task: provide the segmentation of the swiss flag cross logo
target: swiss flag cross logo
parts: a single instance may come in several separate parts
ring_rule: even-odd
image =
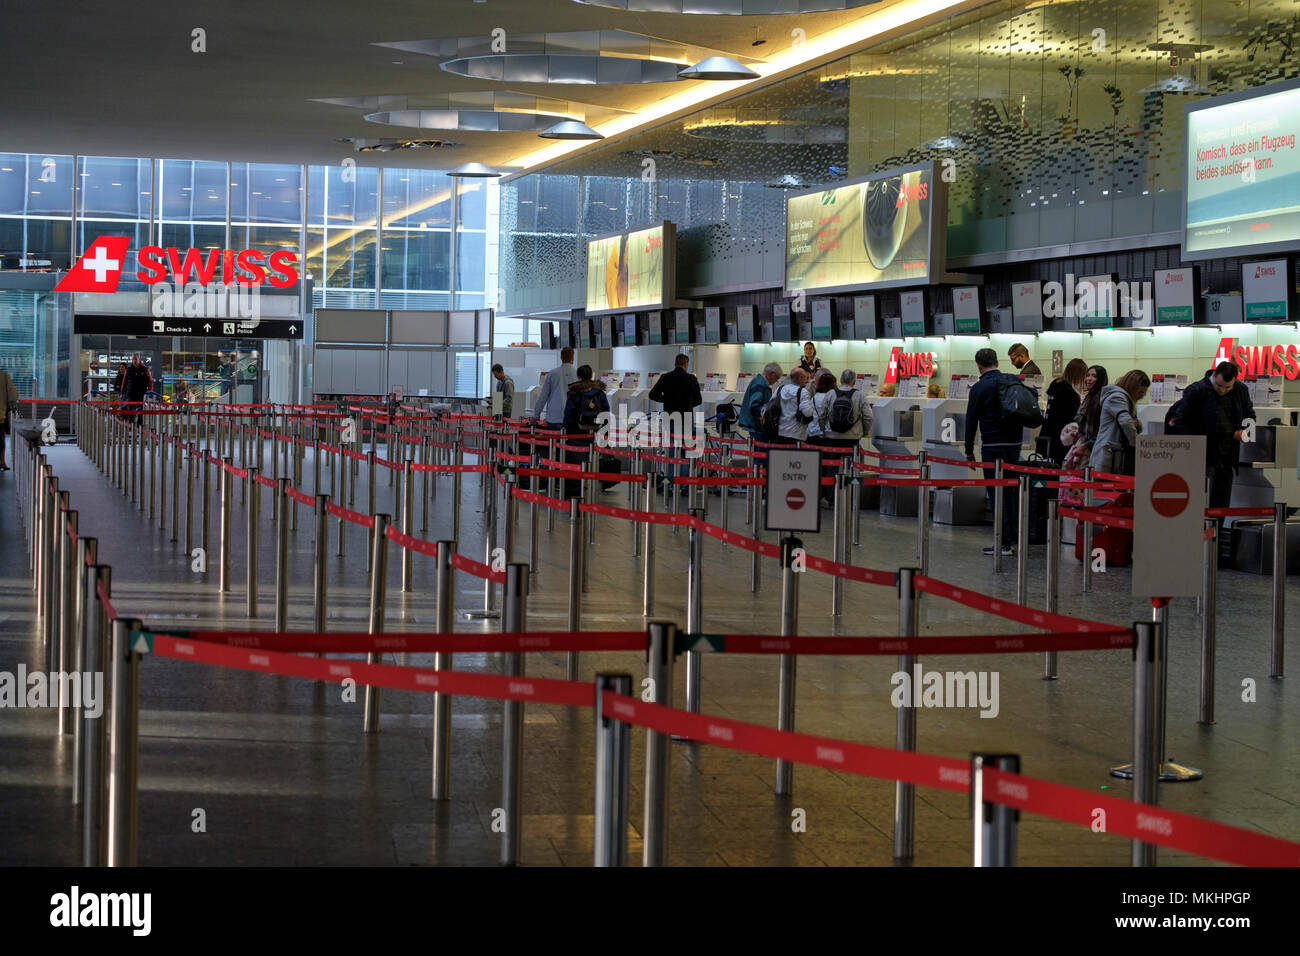
[[[1234,338],[1222,338],[1220,342],[1214,358],[1214,363],[1216,366],[1221,363],[1227,361],[1231,361],[1232,350]]]
[[[116,292],[125,263],[130,237],[98,237],[55,287],[54,291],[79,292]]]
[[[891,351],[886,372],[885,383],[898,383],[898,371],[901,353],[901,348],[896,346]]]

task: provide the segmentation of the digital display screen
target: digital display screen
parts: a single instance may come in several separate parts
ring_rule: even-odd
[[[649,338],[649,344],[656,345],[663,344],[663,314],[659,311],[654,311],[649,314],[648,332]]]
[[[1114,326],[1116,291],[1114,274],[1101,275],[1080,277],[1076,285],[1077,300],[1075,309],[1080,329],[1110,329]]]
[[[1185,146],[1183,259],[1202,259],[1294,249],[1300,241],[1300,152],[1297,148],[1297,136],[1300,131],[1300,80],[1295,80],[1196,102],[1187,108]]]
[[[925,335],[925,293],[920,290],[904,292],[900,294],[901,332],[903,336],[918,336]]]
[[[743,343],[754,343],[755,321],[755,310],[753,305],[746,305],[737,307],[737,320],[739,341]]]
[[[675,294],[673,276],[675,249],[673,224],[665,223],[648,228],[592,240],[587,243],[587,275],[586,310],[588,314],[634,309],[662,307]]]
[[[1242,276],[1244,317],[1248,321],[1279,322],[1289,321],[1289,304],[1291,298],[1288,263],[1286,259],[1271,260],[1242,263]]]
[[[675,341],[678,343],[689,343],[691,340],[691,317],[689,309],[678,309],[674,311],[675,319]]]
[[[773,342],[791,342],[791,326],[790,307],[788,303],[775,303],[773,307]]]
[[[856,333],[866,339],[874,339],[877,335],[877,312],[875,296],[863,296],[854,298],[854,321]]]
[[[1156,270],[1153,284],[1156,312],[1156,325],[1190,325],[1194,323],[1196,302],[1199,297],[1196,287],[1194,268]]]
[[[831,302],[828,298],[812,299],[811,307],[812,339],[818,341],[829,341],[832,337],[832,315]]]
[[[953,292],[953,317],[955,332],[959,334],[979,334],[981,330],[981,321],[979,287],[954,287]]]
[[[623,345],[633,345],[637,344],[637,322],[635,314],[628,314],[623,316]]]
[[[926,284],[944,269],[944,241],[946,233],[946,189],[932,162],[889,170],[828,190],[820,190],[787,196],[785,288],[788,294],[797,291],[832,291]]]
[[[721,337],[721,311],[720,307],[706,307],[704,311],[705,325],[705,342],[719,342]]]

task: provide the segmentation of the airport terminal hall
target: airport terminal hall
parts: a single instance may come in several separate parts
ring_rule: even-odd
[[[5,0],[0,56],[0,528],[0,864],[14,886],[7,925],[181,939],[210,908],[197,888],[267,890],[299,912],[339,889],[327,868],[359,868],[355,902],[428,904],[408,867],[504,868],[482,890],[540,868],[672,867],[706,906],[720,869],[855,868],[855,879],[804,884],[809,904],[869,894],[945,936],[1000,909],[1022,925],[1120,937],[1127,929],[1282,930],[1288,907],[1268,867],[1300,867],[1300,696],[1287,668],[1300,666],[1300,0],[309,0],[86,4]],[[979,867],[1054,869],[1007,885],[958,872]],[[524,903],[560,902],[579,885],[537,880]],[[294,917],[275,929],[343,941]],[[481,906],[480,887],[437,885]],[[235,913],[230,932],[270,916]]]

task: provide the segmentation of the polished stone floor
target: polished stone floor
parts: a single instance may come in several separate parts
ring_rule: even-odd
[[[142,666],[139,859],[142,865],[399,864],[492,865],[500,855],[491,815],[500,804],[501,702],[468,698],[453,701],[452,800],[435,804],[430,797],[431,697],[385,690],[380,734],[362,735],[362,704],[344,701],[337,686],[151,658]],[[1168,746],[1170,757],[1206,770],[1202,781],[1160,787],[1160,804],[1288,839],[1300,840],[1300,698],[1291,682],[1268,679],[1268,578],[1220,572],[1217,724],[1197,725],[1200,621],[1190,598],[1171,605]],[[702,745],[677,743],[672,748],[669,859],[675,865],[891,865],[894,784],[815,768],[797,767],[793,797],[774,796],[772,760]],[[1123,796],[1129,787],[1105,771],[1129,758],[1132,667],[1127,651],[1062,653],[1059,681],[1043,681],[1041,654],[922,659],[946,670],[996,669],[1000,676],[999,714],[986,720],[973,709],[924,709],[919,715],[919,750],[965,759],[975,749],[1018,752],[1027,774]],[[101,562],[113,565],[113,603],[154,627],[271,628],[274,595],[273,524],[262,521],[258,620],[245,617],[243,531],[234,535],[232,591],[218,594],[215,554],[204,573],[193,573],[182,533],[176,543],[127,500],[72,444],[47,450],[86,535],[98,537]],[[79,810],[70,802],[72,738],[58,738],[52,710],[4,709],[0,711],[0,864],[77,864],[80,844]],[[592,858],[593,734],[591,711],[529,704],[525,711],[522,864],[589,866]],[[805,657],[798,662],[797,729],[882,746],[894,744],[895,712],[890,703],[895,658]],[[0,670],[45,667],[12,471],[0,478]],[[749,555],[705,538],[704,627],[711,632],[774,633],[779,630],[779,581],[768,559],[758,594],[750,592]],[[599,518],[582,618],[584,628],[640,628],[641,570],[625,521]],[[896,635],[897,599],[892,589],[848,583],[841,619],[831,618],[829,577],[811,572],[801,578],[799,632],[806,635]],[[712,655],[703,660],[704,711],[775,726],[777,662],[773,657]],[[1127,865],[1128,840],[1026,814],[1019,832],[1019,863],[1026,865]],[[988,528],[933,526],[931,574],[1003,598],[1015,597],[1014,559],[997,576],[981,550]],[[968,865],[970,832],[965,795],[917,790],[916,865]],[[558,514],[550,534],[543,515],[528,611],[529,626],[556,631],[566,626],[568,523]],[[1127,568],[1096,575],[1093,593],[1080,595],[1080,567],[1067,548],[1060,579],[1061,612],[1123,623],[1149,616],[1149,604],[1131,597]],[[352,529],[339,558],[331,520],[327,567],[330,628],[364,630],[368,608],[363,534]],[[888,569],[915,563],[915,520],[865,512],[853,563]],[[387,627],[391,631],[433,629],[432,561],[416,555],[412,592],[399,591],[400,561],[390,558]],[[656,614],[685,623],[687,533],[658,535]],[[312,627],[313,520],[304,508],[291,542],[290,629]],[[922,603],[923,634],[1019,632],[1019,627],[928,596]],[[483,546],[478,476],[468,476],[462,497],[461,548],[481,561]],[[633,731],[630,862],[640,864],[644,732]],[[644,676],[643,654],[582,654],[579,677],[610,669]],[[451,537],[451,479],[440,480],[424,539]],[[1045,548],[1030,549],[1029,602],[1044,600]],[[482,608],[483,582],[457,574],[457,609]],[[563,654],[529,655],[529,674],[563,678]],[[457,669],[500,671],[499,655],[457,655]],[[1289,638],[1294,652],[1300,625],[1299,589],[1291,577]],[[516,557],[527,557],[529,508],[520,508]],[[804,537],[812,553],[829,556],[832,542],[826,532]],[[378,510],[391,510],[393,494],[381,469]],[[1162,865],[1204,862],[1175,851],[1160,851]],[[743,531],[743,498],[731,499],[731,528]],[[457,616],[457,629],[471,634],[497,628]],[[684,702],[684,662],[678,662],[674,700]],[[806,811],[806,832],[791,828],[795,808]],[[1242,702],[1242,683],[1257,684],[1257,700]],[[243,509],[235,494],[233,528],[242,529]],[[207,832],[195,833],[190,823],[203,809]],[[431,655],[408,655],[401,660],[431,667]],[[601,500],[625,505],[626,493],[614,490]],[[710,520],[718,521],[719,498],[710,498]]]

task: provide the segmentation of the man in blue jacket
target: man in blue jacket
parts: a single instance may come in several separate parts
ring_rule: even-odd
[[[976,351],[975,360],[981,377],[969,391],[965,429],[965,450],[967,461],[974,462],[974,445],[977,428],[980,436],[981,460],[985,462],[1001,461],[1019,463],[1024,428],[1019,422],[1006,420],[1002,408],[999,393],[1000,374],[996,352],[988,347]],[[1006,486],[1003,490],[1002,539],[1002,555],[1007,556],[1015,554],[1016,527],[1018,519],[1018,488]],[[987,489],[990,509],[994,510],[995,488],[990,485]],[[984,477],[994,478],[995,470],[984,469]],[[987,556],[994,553],[993,546],[982,549]]]
[[[755,441],[766,441],[762,425],[762,412],[772,397],[772,388],[783,374],[779,363],[772,362],[767,364],[761,373],[753,377],[746,390],[742,400],[742,406],[739,416],[739,423]]]

